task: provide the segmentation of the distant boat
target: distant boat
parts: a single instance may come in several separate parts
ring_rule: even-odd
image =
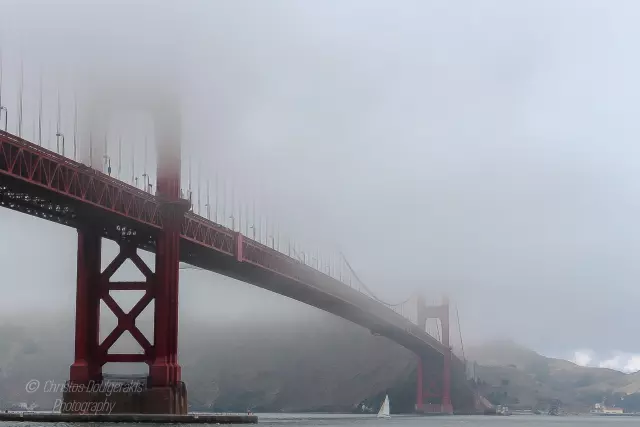
[[[390,418],[390,404],[389,399],[387,394],[383,403],[381,406],[379,411],[377,415],[378,418]]]

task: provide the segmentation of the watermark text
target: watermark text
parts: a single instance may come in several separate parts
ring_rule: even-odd
[[[102,393],[109,397],[115,393],[141,393],[144,389],[143,383],[139,381],[125,382],[102,382],[90,381],[86,384],[82,384],[69,382],[59,383],[52,380],[45,381],[42,385],[39,380],[33,379],[27,383],[25,388],[28,393],[34,393],[40,391],[46,393]]]
[[[110,402],[106,399],[103,401],[96,402],[80,401],[68,401],[66,402],[61,399],[57,399],[54,404],[53,412],[69,413],[92,414],[111,414],[116,404],[115,402]]]

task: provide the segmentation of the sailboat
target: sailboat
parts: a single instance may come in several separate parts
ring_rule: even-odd
[[[388,395],[386,395],[383,403],[381,406],[379,411],[377,415],[378,418],[390,418],[390,405]]]

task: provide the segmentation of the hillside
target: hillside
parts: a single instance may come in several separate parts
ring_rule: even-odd
[[[184,379],[188,385],[190,403],[194,408],[224,411],[244,411],[248,407],[264,411],[308,411],[321,409],[347,412],[364,400],[405,382],[415,368],[415,358],[409,351],[381,337],[376,337],[356,325],[323,313],[312,313],[296,322],[252,322],[214,325],[185,320],[181,326],[180,337],[181,359]],[[0,322],[0,407],[19,402],[35,402],[44,408],[50,407],[59,396],[54,393],[26,393],[25,386],[30,379],[60,383],[67,378],[73,352],[72,322],[61,321],[32,327]],[[106,370],[113,372],[115,367],[131,371],[131,366],[106,365]]]
[[[582,412],[606,397],[609,404],[616,402],[620,406],[626,406],[635,411],[635,401],[640,395],[635,396],[640,390],[640,374],[627,374],[606,368],[581,367],[569,361],[545,357],[531,350],[510,341],[499,341],[468,349],[467,354],[469,359],[477,363],[475,370],[476,377],[481,381],[480,391],[494,403],[501,403],[516,407],[544,407],[552,399],[560,399],[566,408]],[[630,395],[623,400],[619,399],[625,394]]]
[[[324,313],[309,312],[295,321],[281,319],[264,322],[243,321],[206,323],[196,320],[183,319],[180,332],[180,357],[192,409],[224,411],[243,411],[250,407],[257,411],[349,411],[362,402],[375,407],[388,391],[393,398],[395,411],[412,411],[415,395],[415,355],[382,337],[377,337],[357,326]],[[608,402],[640,411],[640,373],[627,375],[610,369],[580,367],[568,361],[548,358],[508,340],[465,349],[468,359],[475,362],[475,373],[480,382],[479,391],[493,402],[507,404],[512,407],[543,408],[553,399],[560,399],[566,408],[581,412],[608,395]],[[53,393],[26,393],[25,386],[30,379],[60,383],[67,378],[73,352],[73,322],[69,319],[50,319],[46,324],[0,323],[0,408],[19,402],[35,402],[44,408],[50,407],[59,396]],[[106,372],[141,372],[141,366],[106,365]],[[131,350],[124,342],[119,351]],[[147,331],[150,326],[143,323],[140,328]],[[626,393],[624,401],[619,398]]]

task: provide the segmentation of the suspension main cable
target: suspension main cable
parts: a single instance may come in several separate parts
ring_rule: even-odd
[[[397,306],[401,305],[411,300],[413,296],[409,296],[406,300],[393,304],[385,301],[377,297],[373,291],[361,280],[348,261],[345,256],[341,251],[340,253],[342,258],[350,272],[351,272],[357,281],[361,284],[364,289],[369,295],[371,297],[375,300],[390,307]]]
[[[466,364],[466,358],[464,350],[463,339],[461,329],[461,325],[459,315],[458,305],[456,303],[456,313],[458,328],[459,335],[461,344],[461,347],[463,358]]]

